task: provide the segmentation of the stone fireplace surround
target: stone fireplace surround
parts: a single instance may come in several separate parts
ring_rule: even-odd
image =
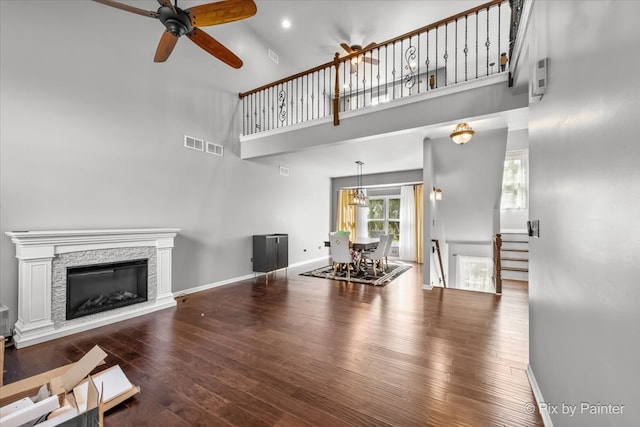
[[[14,339],[17,349],[149,313],[176,305],[171,289],[171,263],[174,240],[179,230],[174,228],[158,229],[78,230],[52,231],[15,231],[6,233],[16,246],[16,256],[19,261],[18,298],[18,319],[15,325]],[[148,301],[129,306],[70,320],[65,319],[66,301],[66,267],[148,258]]]

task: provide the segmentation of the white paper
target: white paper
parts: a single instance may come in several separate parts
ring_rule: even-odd
[[[132,389],[132,385],[118,364],[112,367],[92,376],[94,382],[98,391],[103,393],[102,399],[105,403],[120,395]]]
[[[35,403],[36,403],[49,397],[50,397],[49,389],[48,388],[46,384],[45,384],[40,387],[40,388],[38,392],[35,396],[31,397],[31,400]]]

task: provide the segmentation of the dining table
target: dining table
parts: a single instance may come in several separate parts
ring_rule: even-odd
[[[362,252],[362,251],[374,249],[378,246],[379,242],[379,238],[359,237],[354,238],[356,239],[350,240],[349,244],[352,249],[358,252]],[[325,241],[324,243],[326,247],[330,247],[330,241]]]
[[[380,239],[378,238],[361,237],[357,237],[349,242],[353,250],[360,252],[368,250],[374,249],[378,246]]]

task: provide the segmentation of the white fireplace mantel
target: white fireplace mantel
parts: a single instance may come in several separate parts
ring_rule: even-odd
[[[18,298],[18,319],[15,325],[14,340],[18,348],[38,343],[116,322],[176,305],[171,288],[171,274],[172,252],[175,237],[180,230],[175,228],[147,229],[81,230],[46,231],[15,231],[6,233],[16,246],[16,256],[19,261]],[[154,247],[157,258],[157,291],[155,300],[146,304],[129,306],[126,310],[118,310],[111,314],[99,316],[89,316],[81,322],[60,326],[55,325],[52,316],[52,267],[54,258],[60,254],[85,251],[95,251],[107,249],[132,248],[136,247]]]

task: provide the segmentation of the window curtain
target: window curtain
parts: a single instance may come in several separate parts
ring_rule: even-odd
[[[424,240],[423,232],[424,226],[423,222],[424,188],[423,184],[414,185],[415,213],[415,230],[414,230],[416,241],[416,262],[422,264],[424,255]]]
[[[368,220],[369,206],[363,207],[356,207],[355,210],[357,211],[356,218],[356,236],[363,237],[368,237]],[[361,189],[365,197],[367,196],[367,189]]]
[[[406,261],[416,261],[416,243],[417,239],[416,226],[416,215],[415,194],[413,186],[402,186],[400,197],[400,227],[399,250],[399,258]]]
[[[356,227],[357,221],[357,208],[349,204],[351,194],[351,190],[341,189],[338,195],[338,203],[337,212],[336,231],[340,230],[349,231],[352,239],[357,236],[357,231]]]

